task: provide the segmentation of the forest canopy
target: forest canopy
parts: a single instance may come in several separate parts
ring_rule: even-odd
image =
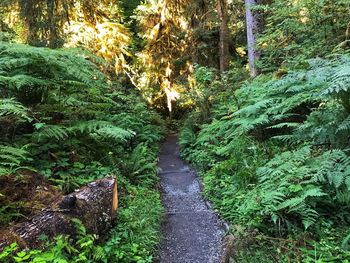
[[[231,0],[212,1],[208,0],[194,1],[187,0],[171,1],[116,1],[112,0],[98,1],[61,0],[43,1],[38,0],[24,1],[9,1],[3,0],[0,7],[2,20],[2,38],[26,43],[36,46],[46,46],[51,48],[72,47],[83,47],[106,60],[105,70],[119,72],[121,77],[126,75],[131,83],[143,92],[145,97],[157,107],[172,108],[172,103],[182,97],[180,105],[187,105],[189,97],[180,96],[192,90],[195,80],[193,76],[194,68],[200,66],[215,68],[222,72],[228,71],[230,65],[238,69],[244,68],[249,64],[251,71],[267,73],[305,64],[305,60],[319,56],[325,56],[340,46],[347,46],[348,34],[347,26],[349,22],[344,14],[348,11],[349,3],[345,0],[335,2],[314,0],[282,1],[247,1],[246,7],[243,1]],[[246,20],[251,23],[252,33],[246,30]],[[252,63],[255,57],[260,59]],[[246,8],[249,4],[255,7]]]

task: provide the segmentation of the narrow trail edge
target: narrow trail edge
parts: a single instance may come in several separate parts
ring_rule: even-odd
[[[159,249],[157,262],[162,263],[217,263],[222,262],[224,248],[225,224],[211,208],[208,202],[203,199],[201,195],[201,184],[194,170],[189,167],[179,156],[178,138],[177,134],[171,134],[164,143],[159,157],[160,179],[161,186],[162,200],[166,210],[162,227],[162,232],[164,237]]]

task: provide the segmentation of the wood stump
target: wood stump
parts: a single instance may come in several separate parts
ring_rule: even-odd
[[[89,233],[100,235],[107,232],[112,226],[112,221],[118,206],[118,201],[117,184],[115,178],[105,178],[91,183],[75,192],[65,196],[48,208],[37,214],[27,221],[16,225],[7,231],[6,235],[0,237],[0,251],[5,247],[13,242],[17,242],[21,247],[28,248],[34,248],[40,246],[42,242],[41,238],[43,234],[50,239],[58,235],[75,235],[75,230],[74,223],[70,220],[74,218],[80,219]]]

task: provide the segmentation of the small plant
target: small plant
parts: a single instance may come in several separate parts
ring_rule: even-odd
[[[28,156],[29,155],[26,149],[28,147],[24,147],[20,148],[2,145],[0,145],[0,176],[6,176],[15,173],[20,169],[28,169],[28,167],[22,166],[22,163],[27,162],[31,160]]]
[[[160,224],[160,217],[163,212],[163,208],[161,204],[159,193],[153,190],[147,190],[147,188],[140,186],[136,187],[131,185],[123,185],[129,190],[129,195],[122,199],[120,203],[124,204],[118,215],[118,223],[112,231],[110,238],[106,243],[103,248],[108,258],[108,262],[126,262],[150,263],[154,260],[153,255],[160,238],[159,228]]]

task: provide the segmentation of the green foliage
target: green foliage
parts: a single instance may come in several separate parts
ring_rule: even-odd
[[[290,235],[287,239],[279,238],[275,238],[264,235],[254,233],[252,239],[252,236],[249,237],[251,241],[248,246],[245,246],[236,253],[236,259],[240,262],[245,262],[249,263],[258,262],[301,262],[314,263],[337,262],[347,263],[350,259],[350,255],[348,250],[341,246],[339,244],[346,234],[346,229],[340,228],[336,229],[328,226],[324,231],[323,235],[319,241],[309,240],[307,236],[298,236]],[[243,233],[238,233],[242,240],[246,240]],[[246,230],[241,228],[240,232]],[[240,246],[244,244],[236,244]]]
[[[343,107],[344,107],[348,114],[350,113],[350,87],[349,89],[350,83],[350,59],[348,56],[344,56],[340,58],[341,62],[342,63],[334,65],[334,72],[330,80],[330,84],[329,88],[325,90],[325,93],[328,94],[334,95],[339,99],[340,99]]]
[[[259,233],[260,237],[252,234],[241,238],[254,240],[256,246],[266,246],[272,241],[280,251],[273,255],[262,248],[253,253],[249,249],[241,255],[235,255],[242,262],[261,262],[261,257],[268,262],[287,262],[293,259],[297,262],[327,262],[332,259],[349,260],[346,245],[341,248],[342,238],[347,245],[348,239],[344,233],[332,241],[328,232],[350,226],[350,215],[348,209],[350,202],[350,174],[349,139],[348,84],[350,76],[348,72],[349,55],[337,55],[327,59],[310,59],[306,68],[288,72],[281,76],[261,75],[252,81],[244,83],[233,96],[223,91],[211,109],[213,113],[209,123],[203,123],[199,113],[193,112],[185,122],[180,135],[181,154],[198,168],[203,179],[205,193],[222,216],[237,226],[241,225],[250,233]],[[286,244],[275,240],[299,239],[301,235],[305,237],[302,244],[297,240],[286,248]],[[287,254],[280,252],[287,249]],[[227,97],[232,98],[228,103]]]
[[[83,50],[52,50],[0,42],[0,132],[0,176],[19,176],[27,169],[35,170],[67,194],[92,181],[112,174],[117,176],[122,193],[117,224],[108,237],[108,241],[102,244],[97,244],[98,237],[87,233],[82,225],[77,221],[77,238],[62,236],[49,241],[43,250],[17,251],[15,244],[0,254],[1,262],[70,262],[151,262],[154,248],[158,241],[158,234],[162,210],[159,193],[152,189],[157,180],[157,164],[158,144],[165,132],[164,123],[158,114],[149,110],[145,102],[135,90],[122,88],[120,83],[100,70],[101,66],[97,58]],[[5,224],[19,216],[12,207],[1,206],[0,213],[2,218],[1,223]]]
[[[243,202],[238,204],[237,212],[244,218],[251,218],[253,224],[258,227],[260,223],[269,220],[280,227],[285,224],[290,226],[294,225],[303,225],[305,229],[317,223],[321,222],[319,216],[327,213],[327,211],[343,205],[341,201],[337,199],[337,192],[347,192],[350,190],[346,182],[350,179],[349,174],[349,168],[350,160],[345,153],[339,150],[329,151],[325,152],[320,155],[312,152],[310,147],[303,147],[295,151],[281,153],[269,161],[265,166],[258,169],[257,174],[258,184],[247,193]],[[345,213],[336,215],[342,220],[348,219],[349,214]]]
[[[41,142],[39,141],[54,140],[59,141],[68,138],[67,128],[57,125],[50,125],[43,123],[36,123],[34,126],[36,130],[33,134],[33,137],[36,141]]]
[[[14,119],[18,121],[29,121],[31,120],[28,114],[28,109],[12,98],[10,99],[0,99],[0,119]]]
[[[157,179],[156,174],[157,176],[157,157],[156,152],[151,150],[151,149],[146,143],[141,143],[135,147],[126,160],[124,164],[124,168],[123,173],[128,176],[131,182],[138,183],[142,182],[143,184],[147,184],[152,185]]]
[[[56,236],[54,242],[47,242],[47,248],[45,251],[41,250],[27,250],[19,251],[16,242],[8,247],[0,254],[0,258],[5,262],[52,262],[57,263],[80,262],[105,262],[100,260],[105,256],[101,252],[102,248],[94,243],[98,237],[95,235],[87,234],[85,228],[79,220],[73,219],[75,226],[76,224],[77,235],[75,239],[73,239],[68,236]]]
[[[0,145],[0,176],[4,176],[9,175],[15,173],[20,169],[24,169],[26,167],[22,166],[22,162],[28,161],[30,160],[28,156],[28,153],[26,149],[24,149],[28,147],[21,147],[21,148],[2,145]]]
[[[161,204],[160,196],[158,192],[154,190],[149,190],[144,187],[136,187],[123,184],[123,187],[126,188],[129,194],[121,199],[122,208],[118,216],[118,224],[112,231],[111,235],[104,248],[106,255],[108,255],[107,262],[136,262],[140,263],[153,262],[153,253],[160,238],[159,228],[161,215],[163,212],[163,208]]]
[[[307,0],[293,1],[275,0],[273,1],[263,1],[264,5],[261,6],[265,22],[258,39],[258,44],[262,54],[262,57],[259,63],[262,70],[270,72],[279,68],[285,69],[296,65],[300,66],[304,65],[306,60],[315,57],[323,57],[329,54],[337,46],[346,39],[345,33],[349,20],[343,14],[349,10],[350,6],[347,0],[332,1],[328,0]]]
[[[140,263],[153,262],[153,255],[155,248],[159,241],[159,228],[161,215],[163,212],[159,193],[144,186],[135,186],[130,184],[127,180],[123,179],[121,183],[126,195],[121,198],[120,202],[122,206],[119,210],[116,227],[110,233],[106,242],[102,244],[96,244],[98,236],[94,235],[88,234],[85,228],[79,220],[73,219],[78,233],[74,239],[68,236],[57,236],[53,242],[48,242],[44,250],[30,250],[18,251],[17,245],[13,244],[6,248],[0,254],[1,262],[53,262],[57,263],[74,262],[136,262]]]
[[[100,82],[105,78],[95,65],[73,50],[53,50],[41,48],[35,48],[24,45],[0,42],[0,51],[2,55],[0,66],[0,89],[2,93],[17,95],[23,103],[38,102],[50,99],[59,100],[60,96],[59,91],[74,92],[78,89],[86,88],[93,85],[100,86],[104,83]],[[24,90],[31,93],[20,96],[19,92],[24,92]],[[50,97],[47,96],[49,91],[56,91],[54,95],[52,92]]]
[[[85,52],[77,52],[73,50],[52,50],[7,43],[0,43],[0,49],[2,56],[0,63],[0,93],[11,98],[2,100],[0,110],[0,121],[16,125],[11,129],[7,129],[3,135],[3,140],[21,145],[30,143],[29,151],[33,160],[33,166],[67,191],[71,190],[94,178],[91,172],[93,167],[100,171],[114,171],[103,167],[115,166],[120,158],[142,142],[149,143],[155,143],[160,140],[164,131],[161,127],[162,123],[157,115],[149,112],[144,102],[132,91],[126,92],[113,82],[107,82],[104,75],[92,61],[97,61],[95,57]],[[140,164],[130,175],[132,178],[134,171],[144,172]],[[87,179],[83,174],[77,176],[80,167],[82,172],[86,171]],[[97,178],[108,175],[104,173],[97,176]],[[89,163],[101,163],[96,166]]]
[[[8,203],[4,205],[1,206],[0,211],[0,224],[3,225],[7,225],[12,222],[19,218],[21,218],[24,216],[19,211],[19,209],[22,205],[23,207],[23,203],[19,202],[11,202],[13,203]],[[0,192],[0,197],[3,197],[3,194],[2,196]],[[1,256],[0,258],[1,260]]]

